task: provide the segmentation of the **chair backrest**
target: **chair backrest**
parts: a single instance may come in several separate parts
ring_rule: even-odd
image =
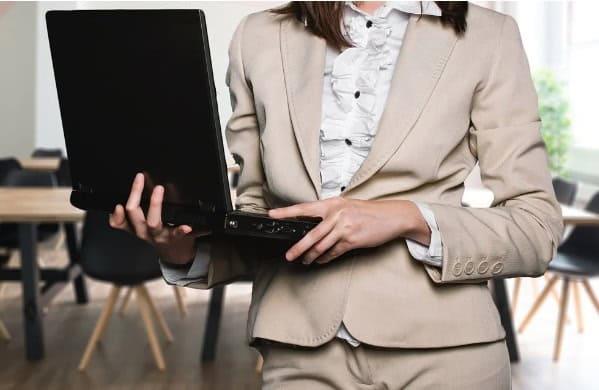
[[[68,159],[62,158],[58,169],[55,174],[58,182],[58,186],[63,187],[71,187],[72,183],[71,179],[70,170]]]
[[[561,177],[555,177],[552,182],[556,197],[559,203],[567,205],[571,205],[574,203],[578,188],[578,183],[576,182],[569,181]]]
[[[18,171],[22,169],[21,165],[16,159],[12,158],[4,158],[0,160],[0,185],[4,185],[5,179],[11,171]]]
[[[6,176],[2,184],[9,187],[55,187],[57,184],[55,175],[49,172],[43,172],[23,170],[11,170]]]
[[[52,157],[57,158],[61,158],[63,157],[63,153],[61,149],[43,148],[38,148],[33,151],[32,156],[33,157],[37,157],[41,158],[46,157],[50,158]]]
[[[572,231],[570,235],[563,244],[559,248],[560,252],[575,254],[585,256],[597,257],[599,261],[598,253],[599,255],[599,226],[576,226]],[[596,192],[585,208],[587,211],[599,214],[599,192]]]
[[[89,277],[120,285],[136,285],[162,276],[158,261],[158,254],[152,246],[127,232],[114,229],[109,225],[107,212],[88,211],[85,216],[80,258],[80,263],[83,270]]]

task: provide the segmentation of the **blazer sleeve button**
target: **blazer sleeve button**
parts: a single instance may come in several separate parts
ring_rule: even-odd
[[[470,275],[474,272],[475,266],[473,262],[472,261],[468,261],[465,265],[464,269],[464,273],[468,275]]]
[[[478,269],[478,273],[481,274],[486,274],[489,269],[489,262],[485,260],[483,260],[483,261],[479,263]]]
[[[463,268],[462,263],[458,262],[456,262],[453,267],[452,272],[455,277],[459,276],[462,274]]]
[[[504,264],[501,262],[497,262],[493,265],[492,270],[492,274],[496,274],[494,275],[501,273],[504,268]]]

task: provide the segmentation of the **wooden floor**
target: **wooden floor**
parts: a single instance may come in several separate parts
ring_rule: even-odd
[[[66,289],[49,308],[45,317],[46,359],[38,363],[27,363],[24,358],[19,285],[9,285],[0,301],[0,315],[14,338],[8,343],[0,343],[0,389],[175,389],[259,389],[261,380],[254,371],[257,353],[245,344],[245,324],[251,290],[248,284],[239,284],[228,288],[216,361],[210,364],[200,365],[199,357],[208,297],[208,292],[188,289],[187,299],[190,314],[184,319],[180,319],[171,288],[159,280],[147,286],[174,333],[175,341],[169,345],[161,339],[168,368],[163,374],[155,368],[136,305],[130,304],[125,316],[114,315],[102,342],[93,357],[86,373],[77,372],[77,366],[83,350],[108,293],[108,286],[93,281],[89,282],[91,303],[81,306],[75,304],[72,289]],[[522,361],[512,367],[514,389],[599,389],[599,316],[584,296],[585,333],[581,335],[576,332],[572,305],[571,320],[566,330],[561,363],[552,363],[551,356],[557,307],[553,300],[547,302],[520,340]],[[521,300],[517,318],[521,319],[533,295],[532,283],[528,280],[523,283]],[[62,261],[64,252],[42,251],[44,262],[53,263]]]

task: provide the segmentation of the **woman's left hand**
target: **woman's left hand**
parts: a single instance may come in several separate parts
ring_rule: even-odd
[[[304,264],[310,264],[314,262],[321,264],[327,263],[332,260],[353,249],[361,248],[376,247],[398,237],[406,237],[420,242],[425,245],[430,245],[430,230],[418,208],[413,202],[406,200],[374,201],[350,199],[339,197],[324,200],[311,202],[270,210],[269,216],[276,219],[299,217],[304,216],[321,217],[322,221],[286,252],[286,259],[291,262],[301,257]]]

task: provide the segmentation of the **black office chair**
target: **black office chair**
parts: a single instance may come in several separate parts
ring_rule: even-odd
[[[70,170],[68,159],[62,157],[59,166],[55,174],[57,181],[57,185],[60,187],[71,187],[71,183],[72,183],[71,179]]]
[[[7,175],[12,171],[18,171],[22,169],[21,165],[20,164],[17,159],[11,158],[3,158],[1,159],[0,160],[0,185],[4,185],[4,181]]]
[[[3,250],[0,254],[0,266],[4,265],[9,261],[10,257],[10,250],[11,248],[5,247],[2,243],[6,241],[14,242],[16,235],[16,230],[11,232],[11,228],[7,227],[7,224],[0,224],[0,248]],[[21,170],[21,166],[17,159],[11,158],[2,158],[0,161],[0,186],[4,186],[5,181],[7,176],[13,171],[17,171]]]
[[[16,239],[16,230],[11,232],[11,228],[7,226],[9,224],[0,224],[0,246],[2,250],[0,253],[0,267],[5,267],[10,259],[12,246],[6,249],[2,243],[4,241],[14,242]],[[0,161],[0,186],[4,184],[5,178],[13,171],[17,171],[21,170],[21,166],[17,159],[11,158],[2,158]],[[11,338],[9,331],[0,319],[0,338],[9,341]],[[1,289],[4,286],[0,286]]]
[[[28,171],[19,169],[15,170],[13,169],[6,174],[0,185],[7,187],[52,187],[56,186],[56,180],[53,174],[45,172],[40,172]],[[18,248],[19,244],[18,237],[18,228],[16,223],[0,223],[0,247],[6,248],[10,250]],[[49,224],[38,224],[38,241],[45,241],[56,234],[59,229],[59,225],[54,223]]]
[[[559,177],[555,177],[552,181],[556,197],[559,203],[567,205],[573,205],[575,200],[578,188],[578,182],[569,181],[563,178]]]
[[[548,269],[553,275],[541,293],[535,301],[519,328],[519,332],[523,332],[559,279],[563,280],[560,298],[560,304],[553,360],[558,361],[560,355],[563,330],[565,323],[568,301],[570,284],[573,288],[577,304],[576,311],[580,324],[582,324],[578,283],[583,286],[597,310],[599,311],[599,301],[589,283],[588,279],[599,276],[599,226],[576,226],[571,234],[559,248],[556,256],[549,265]],[[595,213],[599,213],[599,193],[596,193],[587,206],[586,210]]]
[[[108,299],[88,343],[79,365],[79,370],[85,370],[93,352],[107,325],[122,287],[131,287],[136,294],[151,349],[157,366],[161,371],[165,369],[164,358],[154,328],[152,317],[156,318],[159,326],[169,342],[173,340],[173,336],[161,314],[157,309],[144,284],[149,281],[161,278],[161,272],[158,261],[158,255],[152,246],[134,236],[129,233],[111,228],[108,221],[108,213],[88,211],[84,221],[80,260],[81,267],[85,274],[91,278],[112,284]]]
[[[38,148],[33,151],[32,156],[32,157],[37,158],[61,158],[63,157],[63,153],[61,149],[45,148]]]

